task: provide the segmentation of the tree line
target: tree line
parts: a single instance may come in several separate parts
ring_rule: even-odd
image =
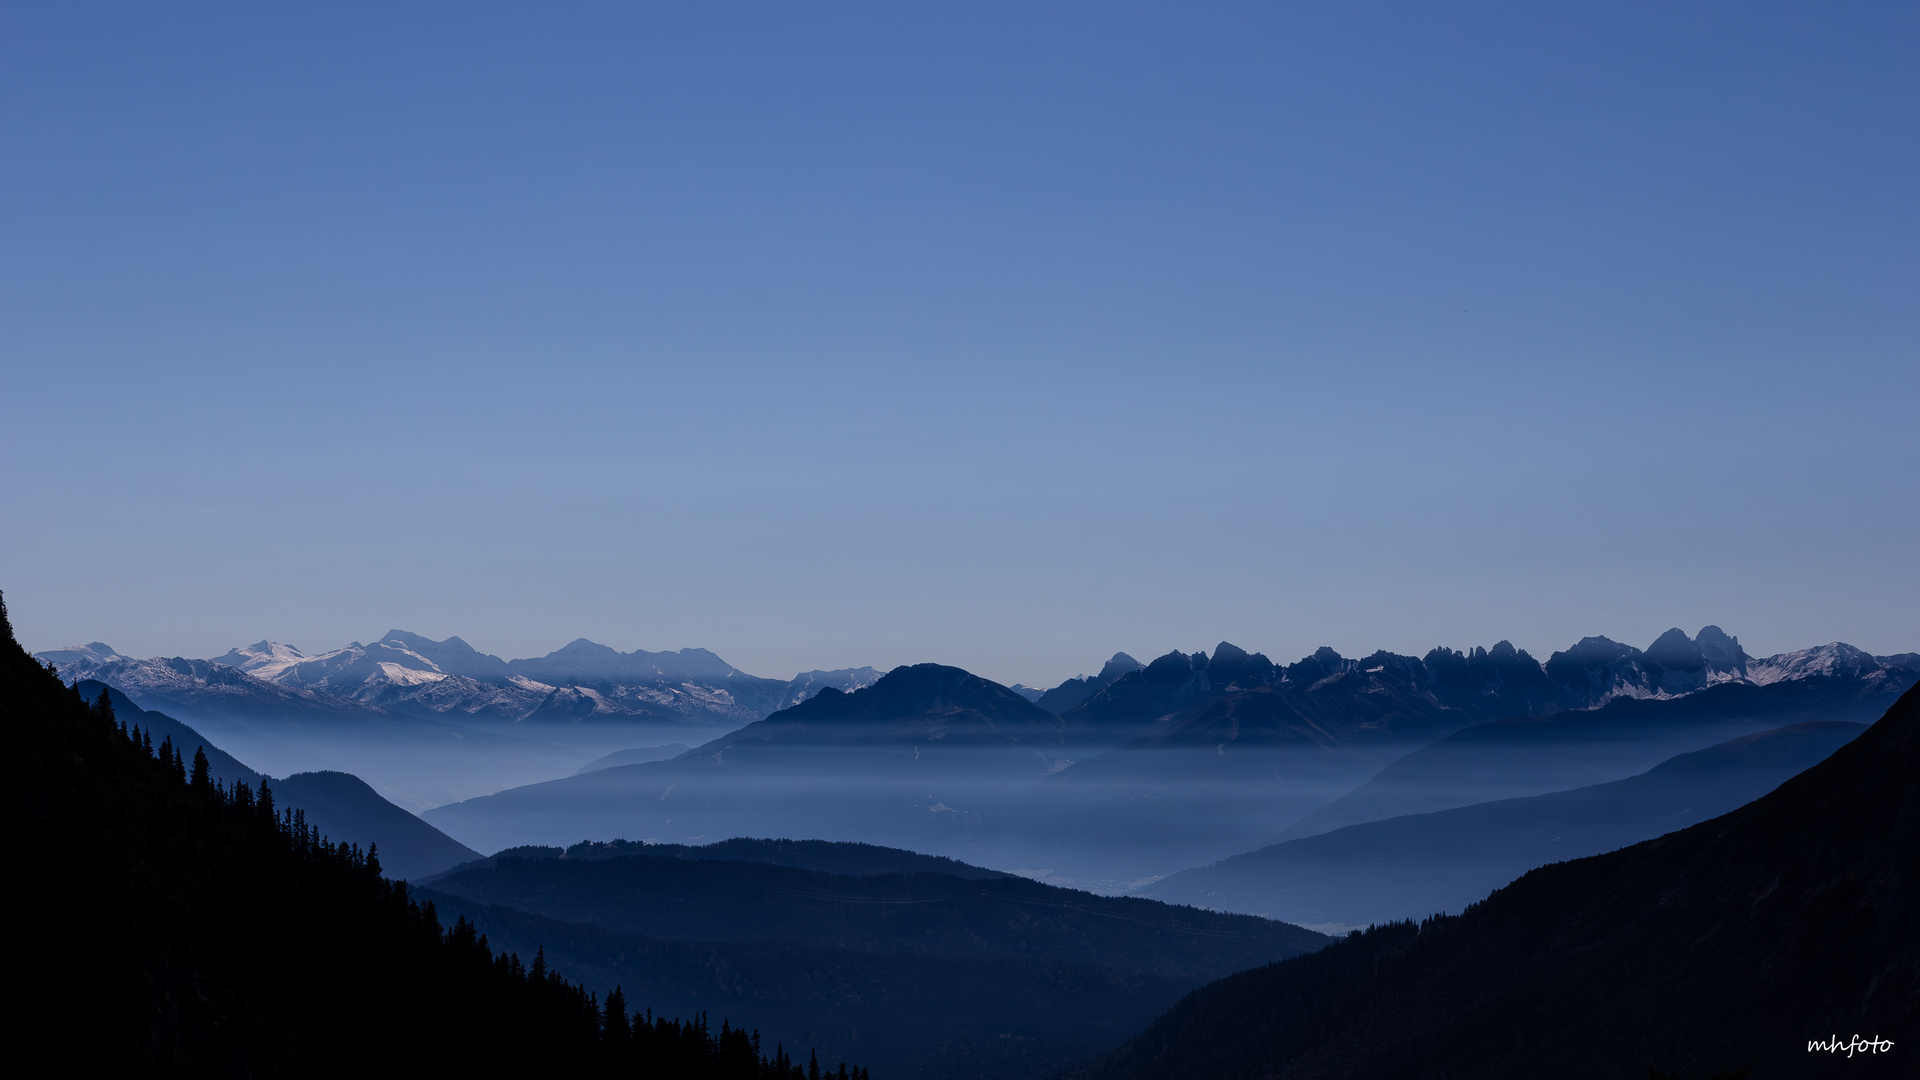
[[[213,781],[203,747],[187,760],[182,748],[117,719],[105,694],[88,703],[17,645],[0,599],[0,726],[16,767],[6,821],[11,882],[24,903],[13,928],[24,946],[14,967],[19,1004],[3,1012],[18,1037],[48,1048],[66,1068],[154,1077],[486,1076],[519,1073],[585,1077],[738,1080],[869,1080],[863,1068],[823,1068],[811,1052],[803,1065],[781,1046],[765,1053],[758,1034],[723,1020],[716,1032],[704,1014],[683,1021],[632,1010],[618,986],[601,998],[548,967],[542,951],[528,965],[515,953],[497,953],[465,918],[443,927],[431,903],[415,903],[404,884],[383,878],[376,848],[332,841],[307,824],[300,810],[277,807],[270,786]]]

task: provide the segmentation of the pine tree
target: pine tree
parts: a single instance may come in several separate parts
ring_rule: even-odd
[[[191,786],[198,792],[204,793],[211,789],[210,768],[210,763],[204,751],[204,745],[197,748],[192,762]]]

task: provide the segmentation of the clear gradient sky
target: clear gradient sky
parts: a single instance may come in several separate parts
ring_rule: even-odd
[[[1920,649],[1920,62],[1920,5],[1862,4],[1023,4],[6,4],[0,17],[0,584],[30,648],[101,639],[133,655],[213,655],[265,636],[316,651],[402,627],[508,656],[538,655],[582,635],[625,649],[705,645],[752,673],[939,659],[1011,683],[1052,684],[1123,649],[1142,657],[1229,640],[1287,661],[1326,643],[1348,653],[1513,642],[1540,655],[1592,633],[1645,645],[1664,628],[1718,623],[1758,654],[1840,639],[1879,652]]]

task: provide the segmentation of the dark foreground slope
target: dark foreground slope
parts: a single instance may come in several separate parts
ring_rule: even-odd
[[[480,856],[411,813],[385,799],[355,775],[333,771],[299,773],[276,782],[275,791],[285,805],[301,808],[307,822],[326,836],[378,845],[385,873],[396,879],[411,879],[437,873]]]
[[[14,985],[6,1032],[14,1047],[39,1046],[44,1071],[66,1075],[198,1077],[590,1075],[704,1076],[798,1080],[805,1072],[762,1060],[752,1040],[730,1029],[630,1021],[624,1001],[610,995],[605,1013],[585,991],[536,963],[495,955],[465,922],[443,931],[432,908],[413,904],[402,885],[382,879],[376,858],[345,846],[330,847],[275,805],[265,788],[217,786],[201,765],[191,772],[170,742],[128,736],[104,700],[93,708],[17,646],[0,603],[0,727],[10,764],[1,840],[9,853]]]
[[[1537,869],[1459,916],[1374,928],[1319,953],[1231,977],[1196,991],[1121,1050],[1079,1073],[1087,1080],[1262,1077],[1630,1077],[1655,1069],[1694,1077],[1752,1065],[1752,1077],[1915,1076],[1920,1032],[1920,690],[1909,690],[1869,731],[1770,794],[1725,816],[1616,852]],[[1848,1057],[1808,1050],[1809,1040],[1834,1037],[1892,1040],[1889,1049]]]
[[[409,879],[440,872],[480,857],[478,853],[452,839],[417,816],[388,801],[353,774],[327,771],[297,774],[271,783],[280,807],[301,809],[307,824],[332,841],[379,847],[384,872],[392,878]],[[169,741],[189,760],[196,751],[206,754],[210,778],[221,786],[241,782],[256,788],[266,778],[213,744],[196,729],[165,714],[140,708],[120,691],[93,680],[79,680],[75,687],[83,700],[94,701],[104,691],[119,722],[145,730],[154,742]]]

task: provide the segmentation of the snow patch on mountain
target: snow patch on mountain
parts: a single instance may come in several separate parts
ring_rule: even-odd
[[[300,663],[317,658],[287,644],[263,640],[252,645],[235,648],[222,656],[215,658],[213,662],[226,664],[260,678],[277,681],[287,670]]]
[[[1898,662],[1906,657],[1877,657],[1845,643],[1833,642],[1817,647],[1779,654],[1755,662],[1749,668],[1749,679],[1759,685],[1819,676],[1833,676],[1877,680],[1912,668]]]

